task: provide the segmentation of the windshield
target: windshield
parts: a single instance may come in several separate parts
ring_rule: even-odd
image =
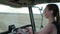
[[[30,21],[29,12],[28,7],[17,8],[13,8],[5,5],[0,4],[0,32],[3,32],[8,30],[8,26],[11,25],[15,25],[17,29],[18,26],[19,27],[31,24]]]

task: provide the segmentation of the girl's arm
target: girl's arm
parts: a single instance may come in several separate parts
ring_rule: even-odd
[[[36,34],[48,34],[52,31],[53,25],[54,24],[49,24],[45,26],[41,31],[37,32],[34,33]],[[33,29],[29,28],[28,29],[30,33],[31,34],[33,34],[32,30]]]
[[[47,25],[40,31],[35,34],[47,34],[51,32],[53,27],[53,24],[49,24]]]

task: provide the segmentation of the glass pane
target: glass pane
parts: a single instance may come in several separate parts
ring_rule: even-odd
[[[5,5],[0,5],[0,32],[3,32],[8,30],[8,26],[10,25],[14,25],[13,24],[17,27],[26,26],[24,25],[29,25],[30,23],[30,19],[29,14],[28,7],[17,8],[13,8]]]
[[[44,13],[43,12],[47,4],[48,4],[50,3],[46,3],[42,4],[34,5],[32,8],[34,17],[36,28],[37,33],[38,31],[42,31],[41,30],[48,22],[48,20],[44,17]],[[55,3],[56,4],[58,5],[59,9],[60,9],[60,3]],[[54,4],[54,3],[53,3],[53,4]],[[60,10],[59,10],[59,11],[60,11]]]

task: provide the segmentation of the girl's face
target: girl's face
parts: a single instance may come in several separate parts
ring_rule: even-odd
[[[44,11],[44,14],[46,18],[48,18],[52,16],[53,12],[53,11],[48,9],[48,7],[46,7]]]

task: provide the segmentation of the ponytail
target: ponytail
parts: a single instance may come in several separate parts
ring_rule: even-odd
[[[59,11],[57,11],[56,20],[59,24]]]

